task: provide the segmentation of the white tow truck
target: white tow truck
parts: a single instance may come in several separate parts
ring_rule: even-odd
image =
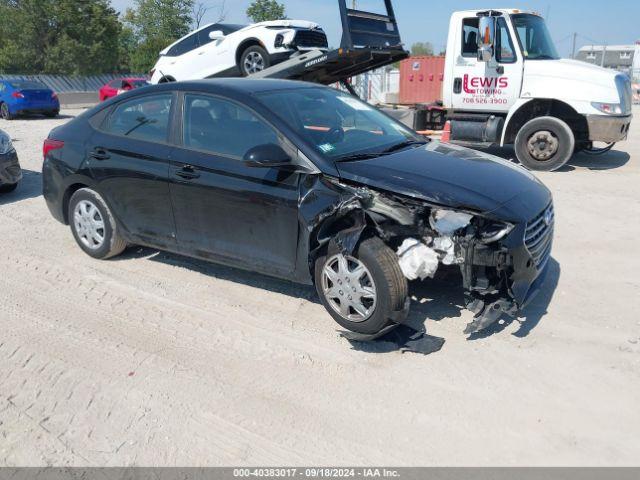
[[[452,142],[506,145],[513,144],[518,161],[532,170],[556,170],[565,164],[575,152],[583,150],[593,153],[605,152],[616,142],[626,139],[631,121],[632,96],[630,79],[622,73],[577,61],[560,58],[542,17],[535,13],[512,9],[457,11],[451,17],[443,79],[442,105],[438,119],[450,121],[450,137]],[[428,109],[427,124],[435,109]],[[602,147],[594,146],[595,141],[607,144]]]

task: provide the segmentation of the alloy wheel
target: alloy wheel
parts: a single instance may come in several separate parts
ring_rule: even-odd
[[[265,62],[263,56],[258,52],[253,51],[249,53],[245,58],[244,63],[244,69],[247,74],[251,74],[259,72],[265,69]]]
[[[330,307],[344,319],[356,323],[364,322],[373,315],[377,302],[377,296],[376,287],[370,272],[364,264],[354,257],[337,254],[328,259],[322,271],[322,291]]]

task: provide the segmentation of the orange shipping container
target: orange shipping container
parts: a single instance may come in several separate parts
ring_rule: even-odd
[[[400,87],[399,100],[400,104],[407,105],[426,103],[432,103],[442,99],[442,89],[444,77],[445,56],[416,56],[402,61],[400,68]]]

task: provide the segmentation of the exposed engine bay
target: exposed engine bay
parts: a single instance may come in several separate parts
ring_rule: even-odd
[[[424,201],[379,191],[368,187],[349,185],[332,179],[333,187],[342,190],[342,201],[330,213],[324,212],[330,220],[323,219],[318,244],[334,243],[344,254],[351,254],[360,240],[366,236],[377,235],[396,252],[399,264],[405,277],[410,281],[433,278],[442,266],[458,266],[461,272],[466,307],[474,313],[474,318],[464,331],[465,335],[476,333],[495,323],[503,314],[514,315],[524,304],[525,295],[521,293],[519,297],[512,290],[514,283],[526,277],[527,289],[538,274],[521,239],[508,245],[505,241],[515,228],[514,224],[492,219],[472,211],[456,210],[431,204]],[[363,335],[348,333],[346,337],[353,340],[372,340],[389,332],[388,328],[375,335]],[[396,325],[402,324],[408,313],[408,301],[406,308],[392,320]],[[514,268],[524,266],[527,272],[516,273]],[[513,248],[519,244],[523,248]],[[518,257],[529,257],[524,260]]]

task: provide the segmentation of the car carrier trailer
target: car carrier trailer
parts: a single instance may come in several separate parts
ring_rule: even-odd
[[[268,68],[251,76],[253,78],[275,78],[307,81],[327,85],[340,83],[353,94],[355,93],[348,80],[353,77],[401,61],[409,56],[403,45],[391,0],[385,0],[386,15],[348,8],[345,0],[338,0],[343,33],[340,47],[329,51],[315,50],[306,53],[296,54],[286,61]]]

